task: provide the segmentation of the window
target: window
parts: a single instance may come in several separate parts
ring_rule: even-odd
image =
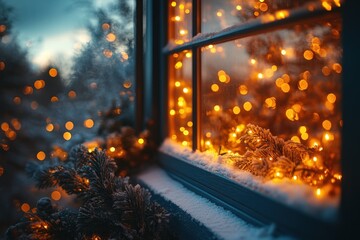
[[[160,76],[165,81],[161,93],[166,104],[161,119],[169,129],[163,129],[161,152],[161,163],[172,174],[190,188],[214,200],[255,224],[276,223],[280,231],[291,233],[304,237],[315,236],[330,236],[333,232],[323,230],[337,226],[342,174],[341,166],[342,124],[342,19],[340,15],[342,8],[341,1],[170,1],[159,7],[164,11],[161,31],[168,33],[160,38],[162,61]],[[265,145],[265,138],[271,142]],[[253,132],[259,133],[255,138]],[[299,229],[298,224],[305,227]]]

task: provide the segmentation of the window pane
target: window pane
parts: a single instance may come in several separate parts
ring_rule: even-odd
[[[342,49],[340,39],[341,25],[339,20],[313,25],[302,24],[286,29],[216,45],[212,45],[202,48],[202,88],[201,150],[214,152],[224,156],[228,165],[235,168],[249,171],[255,175],[270,179],[288,178],[314,187],[316,195],[338,196],[341,176],[340,163],[341,129],[342,125],[341,104],[341,77],[342,67],[341,63]],[[271,134],[263,129],[269,129]]]
[[[191,58],[193,54],[189,51],[182,51],[184,52],[172,54],[169,58],[169,106],[169,137],[185,146],[192,146],[192,93],[192,63]]]
[[[287,10],[298,8],[306,5],[310,7],[315,3],[318,4],[322,3],[323,8],[331,11],[332,5],[340,5],[341,0],[335,1],[311,0],[293,0],[289,1],[281,0],[227,0],[223,1],[215,0],[202,0],[202,33],[215,32],[224,29],[233,25],[244,23],[252,19],[266,15],[269,18],[272,14],[277,19],[286,17],[289,13]]]
[[[192,36],[192,0],[178,0],[176,1],[169,1],[169,17],[168,27],[169,29],[168,34],[169,43],[179,45],[190,40]]]
[[[7,30],[1,40],[1,52],[7,54],[6,59],[0,59],[7,64],[7,70],[0,73],[5,75],[3,79],[10,82],[17,78],[12,84],[18,87],[17,92],[11,93],[5,88],[1,96],[16,97],[18,104],[13,103],[16,114],[29,111],[27,118],[17,116],[24,119],[23,128],[28,124],[35,124],[30,120],[33,116],[44,131],[46,124],[59,125],[58,131],[45,132],[46,137],[53,138],[52,142],[62,142],[64,132],[70,131],[63,127],[67,121],[73,122],[74,127],[71,131],[72,135],[81,134],[85,131],[94,134],[100,121],[99,112],[109,109],[114,101],[118,106],[122,99],[129,102],[129,110],[133,109],[133,102],[135,85],[134,80],[134,11],[135,1],[118,1],[112,0],[105,3],[94,1],[76,3],[69,1],[50,2],[41,0],[37,0],[30,3],[21,1],[5,1],[12,9],[9,13],[10,21],[7,25]],[[85,127],[83,122],[89,119],[94,120],[94,128]],[[133,114],[129,111],[130,118],[129,122],[133,122]],[[120,111],[125,112],[125,108]]]
[[[0,170],[6,173],[0,177],[0,188],[8,194],[2,194],[3,203],[0,207],[0,222],[9,221],[14,222],[15,213],[10,211],[19,209],[12,205],[21,200],[35,203],[38,196],[34,191],[32,181],[23,181],[18,179],[26,179],[25,166],[30,162],[46,162],[57,158],[64,159],[71,147],[90,140],[101,133],[103,137],[113,124],[119,120],[129,125],[134,123],[133,100],[135,91],[134,74],[134,14],[135,0],[116,1],[118,0],[99,1],[95,0],[85,1],[64,0],[58,1],[37,0],[26,1],[0,0],[0,155]],[[106,114],[106,124],[101,123]],[[101,118],[99,113],[106,113]],[[114,108],[109,112],[114,102]]]

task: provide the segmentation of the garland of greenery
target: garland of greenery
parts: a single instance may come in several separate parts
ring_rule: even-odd
[[[321,149],[315,147],[311,148],[299,143],[291,141],[286,141],[278,136],[273,136],[269,130],[249,123],[239,138],[240,142],[245,148],[245,153],[241,154],[225,154],[224,157],[231,159],[235,167],[239,169],[248,171],[257,176],[261,176],[267,179],[281,178],[285,177],[287,178],[298,179],[307,184],[319,187],[329,184],[339,187],[341,178],[334,169],[332,169],[324,161],[320,161],[317,156],[320,155]]]

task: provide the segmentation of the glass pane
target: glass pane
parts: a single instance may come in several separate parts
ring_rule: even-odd
[[[192,36],[192,0],[179,0],[175,1],[169,1],[169,14],[168,29],[169,27],[168,35],[169,43],[177,45],[180,45],[190,40]]]
[[[15,222],[10,217],[15,217],[13,211],[20,209],[12,205],[26,202],[34,204],[39,197],[34,191],[31,181],[26,181],[25,165],[30,161],[39,162],[64,157],[72,146],[85,142],[99,135],[101,123],[100,113],[106,112],[110,118],[121,114],[118,118],[124,117],[127,123],[133,123],[133,102],[135,86],[134,79],[134,0],[125,1],[109,0],[74,1],[70,0],[54,1],[41,0],[25,1],[0,0],[0,140],[0,188],[4,190],[0,212],[0,222],[6,221]],[[109,114],[109,110],[113,103],[122,107]]]
[[[52,124],[59,127],[50,133],[46,131],[54,140],[58,139],[55,132],[61,135],[69,130],[63,127],[67,121],[73,122],[74,127],[71,131],[73,136],[84,131],[95,133],[99,122],[99,112],[111,107],[113,100],[119,104],[121,98],[129,102],[129,109],[132,109],[134,88],[135,89],[133,64],[134,58],[134,1],[107,1],[103,3],[95,1],[76,3],[72,1],[50,2],[41,0],[37,0],[30,3],[21,1],[5,1],[12,9],[7,12],[9,16],[9,23],[1,24],[6,30],[1,38],[1,51],[6,59],[1,59],[6,67],[1,73],[6,81],[11,82],[20,89],[12,94],[12,98],[17,98],[14,104],[14,112],[28,110],[30,115],[42,122],[47,121],[41,124],[44,130],[46,124]],[[88,119],[94,120],[94,128],[88,128],[82,123]],[[6,98],[10,96],[10,92],[0,94]],[[132,121],[133,115],[129,114]],[[22,126],[27,126],[25,121]],[[16,62],[14,59],[22,60]]]
[[[192,147],[192,124],[193,126],[192,117],[192,60],[192,53],[189,51],[182,51],[184,52],[172,54],[169,58],[169,106],[169,136],[171,139],[180,143],[184,146]]]
[[[216,45],[212,45],[202,48],[202,88],[201,150],[213,152],[223,156],[230,167],[249,171],[255,175],[270,179],[280,179],[285,178],[314,187],[316,196],[338,197],[341,177],[340,164],[341,129],[342,125],[341,102],[341,78],[342,66],[341,62],[342,50],[340,39],[341,23],[336,20],[315,25],[297,25],[292,28],[286,29]]]
[[[270,17],[274,15],[275,19],[283,18],[289,15],[288,10],[298,8],[306,5],[310,7],[315,3],[320,4],[327,10],[331,10],[333,6],[340,6],[340,0],[336,1],[312,0],[293,0],[289,1],[279,0],[227,0],[223,1],[215,0],[202,0],[201,4],[202,10],[202,33],[216,32],[234,25],[244,23],[252,19],[263,16]]]

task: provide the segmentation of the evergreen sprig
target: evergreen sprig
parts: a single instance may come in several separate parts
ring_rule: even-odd
[[[68,209],[59,210],[58,208],[51,204],[50,198],[44,197],[37,202],[36,209],[35,213],[31,212],[25,213],[24,218],[20,222],[13,226],[9,227],[6,233],[6,239],[32,240],[65,239],[78,239],[77,237],[76,228],[77,214],[74,210]]]
[[[317,159],[316,157],[320,150],[315,147],[311,148],[299,143],[291,141],[292,140],[286,141],[278,136],[273,136],[269,130],[249,123],[238,140],[245,146],[246,152],[241,155],[224,155],[234,162],[234,166],[239,169],[248,171],[255,175],[264,177],[268,179],[287,177],[288,178],[292,178],[295,176],[303,181],[303,182],[313,186],[322,186],[331,182],[336,184],[340,184],[338,180],[334,176],[333,170],[326,167],[325,168],[323,163],[318,163],[313,159]]]
[[[115,161],[104,152],[96,149],[90,153],[82,144],[72,149],[67,160],[63,162],[55,162],[55,167],[51,164],[43,165],[30,165],[28,169],[39,188],[44,188],[58,186],[62,187],[68,194],[75,194],[82,204],[78,210],[60,210],[53,206],[49,198],[43,198],[38,201],[36,213],[26,213],[21,222],[9,228],[6,234],[7,239],[163,239],[167,234],[166,230],[170,215],[159,205],[151,200],[150,192],[138,185],[132,186],[127,177],[116,176],[117,167]]]

